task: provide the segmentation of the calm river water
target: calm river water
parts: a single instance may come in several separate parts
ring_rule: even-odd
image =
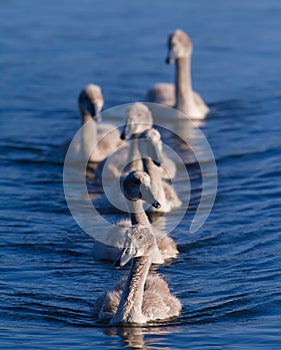
[[[273,0],[201,1],[112,1],[68,0],[28,1],[1,0],[0,109],[0,161],[1,235],[0,250],[1,292],[0,341],[2,349],[121,349],[125,348],[170,349],[280,349],[281,343],[281,261],[280,257],[281,247],[281,130],[280,113],[281,91],[281,50],[280,39],[281,3]],[[213,150],[218,168],[218,191],[215,206],[205,225],[195,234],[186,233],[188,214],[171,234],[179,246],[180,256],[170,264],[159,268],[173,292],[182,301],[183,311],[179,318],[159,326],[138,328],[113,328],[95,324],[91,312],[96,297],[118,279],[120,272],[113,269],[112,264],[96,262],[93,258],[93,240],[78,227],[72,218],[65,202],[62,182],[63,156],[59,151],[60,146],[79,129],[79,114],[77,108],[77,94],[86,83],[93,82],[102,86],[105,99],[105,108],[125,103],[143,100],[145,92],[153,83],[173,80],[174,67],[164,65],[167,33],[179,27],[189,33],[194,43],[192,74],[194,89],[202,95],[212,110],[206,122],[201,128]],[[192,183],[200,188],[200,168],[194,165],[189,168]]]

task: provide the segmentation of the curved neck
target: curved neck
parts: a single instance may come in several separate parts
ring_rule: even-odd
[[[129,201],[127,202],[130,214],[132,225],[140,224],[146,226],[150,226],[150,224],[147,216],[144,210],[142,200],[139,200],[135,201]]]
[[[183,57],[176,60],[176,75],[175,79],[176,97],[176,108],[184,113],[188,113],[188,111],[193,102],[193,96],[191,76],[191,57]]]
[[[85,110],[81,108],[80,109],[81,121],[82,127],[87,121],[88,123],[88,121],[93,119],[90,113],[89,113]]]
[[[94,120],[90,114],[82,110],[81,111],[81,115],[82,127],[83,125],[81,132],[81,149],[84,156],[88,159],[96,146],[97,140],[97,124]]]
[[[155,165],[151,158],[145,158],[143,159],[143,163],[144,171],[150,175],[153,192],[158,202],[163,206],[166,201],[165,192],[163,187],[163,183],[160,168],[159,166]]]
[[[126,170],[129,172],[135,170],[143,170],[142,165],[141,159],[140,158],[140,154],[138,148],[138,143],[137,141],[138,135],[133,135],[130,143],[128,155],[127,159]]]
[[[151,263],[151,259],[150,256],[144,256],[142,257],[134,258],[132,262],[131,268],[122,293],[119,306],[115,315],[111,321],[115,323],[120,322],[127,322],[140,323],[145,322],[145,318],[142,312],[142,306],[145,282],[148,274]]]

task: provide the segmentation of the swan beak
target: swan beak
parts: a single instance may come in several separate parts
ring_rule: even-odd
[[[134,256],[135,254],[135,250],[133,246],[132,245],[129,247],[124,248],[120,256],[115,260],[114,265],[114,266],[118,268],[123,266],[127,264]]]
[[[156,199],[150,188],[146,186],[143,184],[141,184],[140,189],[141,198],[145,201],[150,204],[157,209],[161,207],[161,205]]]
[[[166,64],[170,64],[174,63],[175,59],[176,61],[177,55],[177,49],[175,48],[171,48],[168,53],[166,60],[165,59]]]
[[[97,122],[100,122],[101,120],[100,108],[99,107],[97,103],[91,103],[89,108],[89,112],[94,120]]]
[[[165,59],[165,63],[170,65],[171,64],[174,62],[174,59],[169,56]]]
[[[152,204],[153,207],[157,209],[161,208],[161,205],[156,199]]]
[[[127,140],[131,139],[135,131],[135,124],[130,123],[125,125],[124,126],[122,130],[120,138],[123,140]]]
[[[126,124],[122,129],[120,136],[121,140],[125,140],[126,132]]]
[[[101,114],[99,113],[97,113],[94,118],[96,122],[101,122],[102,120]]]

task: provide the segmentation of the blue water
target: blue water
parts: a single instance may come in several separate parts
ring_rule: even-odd
[[[279,1],[222,1],[132,1],[49,0],[44,2],[7,0],[0,3],[0,43],[0,101],[1,113],[0,166],[1,230],[0,253],[1,289],[0,339],[1,349],[121,349],[125,348],[172,349],[281,349],[281,310],[281,236],[280,201],[281,195],[281,126],[280,119],[281,85],[280,79],[281,63],[280,29],[281,5]],[[64,199],[62,181],[63,157],[58,148],[80,127],[76,100],[80,89],[90,81],[102,86],[107,107],[143,99],[146,89],[156,82],[173,80],[174,68],[164,64],[167,33],[178,27],[187,30],[194,42],[193,69],[194,89],[200,92],[211,108],[208,120],[202,127],[217,160],[219,185],[216,202],[211,215],[200,231],[192,235],[185,234],[188,215],[172,234],[179,246],[180,256],[169,265],[159,268],[175,295],[182,301],[183,311],[180,317],[162,326],[118,329],[96,325],[91,312],[96,297],[120,277],[110,264],[93,261],[93,240],[77,226],[70,215]],[[199,167],[192,166],[189,171],[192,181],[200,185]]]

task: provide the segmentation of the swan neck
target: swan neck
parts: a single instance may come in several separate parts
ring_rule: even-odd
[[[183,57],[176,60],[176,77],[175,81],[176,93],[176,108],[185,113],[187,112],[187,108],[192,104],[192,92],[191,69],[191,57]]]
[[[144,257],[133,258],[131,268],[122,293],[120,303],[115,316],[113,320],[115,322],[123,322],[142,323],[145,318],[142,312],[142,306],[144,291],[144,287],[151,263],[151,259],[150,256],[142,256]]]
[[[132,225],[140,224],[146,226],[150,226],[150,224],[147,216],[144,210],[142,200],[139,200],[135,201],[128,201],[128,206],[130,214]]]
[[[138,135],[133,135],[130,143],[127,161],[126,165],[127,165],[126,169],[128,172],[136,170],[142,170],[142,165],[138,148],[138,143],[137,141]]]
[[[85,110],[84,110],[80,108],[81,122],[82,126],[83,125],[89,121],[89,120],[93,119],[90,113]]]
[[[90,114],[84,111],[81,111],[82,126],[81,133],[81,143],[83,155],[88,159],[93,152],[95,150],[93,149],[97,147],[96,143],[97,141],[97,124]]]

